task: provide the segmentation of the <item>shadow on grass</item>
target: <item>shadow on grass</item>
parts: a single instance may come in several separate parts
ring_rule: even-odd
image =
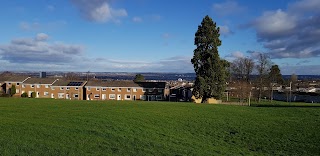
[[[319,104],[309,105],[296,105],[292,104],[294,105],[288,105],[290,104],[286,105],[273,105],[269,104],[271,105],[263,104],[252,104],[251,107],[293,107],[308,108],[320,108],[320,105]]]

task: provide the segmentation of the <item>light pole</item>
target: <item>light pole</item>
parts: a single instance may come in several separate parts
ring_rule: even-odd
[[[290,100],[289,98],[289,105],[291,102],[291,98],[292,86],[292,81],[290,81],[290,89],[289,96]]]

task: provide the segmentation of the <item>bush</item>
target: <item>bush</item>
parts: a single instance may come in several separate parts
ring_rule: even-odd
[[[12,97],[15,93],[16,95],[16,86],[14,85],[12,85],[11,89],[10,87],[10,93]]]
[[[25,91],[22,95],[21,93],[21,97],[25,98],[29,96],[28,95]]]
[[[0,97],[11,97],[11,95],[9,94],[2,93],[1,95],[0,93]]]
[[[31,94],[31,98],[35,98],[36,96],[36,92],[32,92]]]

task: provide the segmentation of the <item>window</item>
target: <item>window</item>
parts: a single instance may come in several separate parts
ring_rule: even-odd
[[[146,92],[146,89],[144,88],[141,90],[144,92]]]
[[[91,88],[89,87],[87,87],[87,89],[89,92]]]
[[[131,92],[131,88],[127,88],[127,92]]]
[[[11,85],[11,83],[7,83],[10,85]]]
[[[106,88],[102,88],[102,91],[106,91]]]
[[[115,88],[111,88],[111,91],[114,92],[115,90]]]
[[[99,91],[101,89],[99,88],[97,86],[96,91]]]
[[[161,93],[163,92],[163,89],[158,89],[158,92]]]
[[[22,88],[25,88],[25,85],[22,85]]]
[[[118,88],[118,92],[121,92],[121,88]]]
[[[144,95],[140,95],[140,100],[146,100],[146,96]]]
[[[162,100],[162,96],[161,95],[157,95],[159,96],[156,96],[156,100]]]
[[[109,94],[109,99],[115,99],[115,94]]]
[[[48,92],[44,92],[44,96],[48,96],[50,94]]]
[[[19,93],[19,89],[16,89],[16,93]]]
[[[17,86],[19,86],[19,83],[17,83]]]
[[[125,100],[131,100],[131,95],[127,94],[125,96]]]
[[[49,88],[49,85],[45,85],[45,88]]]
[[[100,95],[98,94],[94,94],[94,98],[100,98]]]
[[[61,98],[59,99],[64,98],[64,93],[58,93],[58,98]]]
[[[55,90],[55,88],[53,87],[51,87],[51,90]]]
[[[34,88],[34,85],[30,85],[31,88]]]
[[[134,87],[133,92],[137,92],[137,89],[135,88]]]
[[[149,89],[148,92],[153,92],[155,90],[153,89]]]
[[[66,87],[66,90],[70,90],[70,87]]]
[[[74,98],[78,98],[78,94],[74,94],[74,96],[73,94]]]
[[[64,90],[64,87],[60,87],[60,90]]]
[[[38,83],[37,88],[40,88],[40,85]]]
[[[76,87],[75,90],[78,90],[78,87]]]

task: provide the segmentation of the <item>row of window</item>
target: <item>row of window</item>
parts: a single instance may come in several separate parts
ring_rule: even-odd
[[[154,89],[147,89],[143,88],[142,91],[145,92],[154,92]],[[133,88],[132,90],[133,92],[137,92],[137,88]],[[161,93],[163,92],[163,89],[158,89],[158,92]],[[116,88],[111,88],[111,91],[114,92],[115,92]],[[119,88],[117,89],[119,93],[120,92],[122,91],[122,88]],[[131,88],[127,88],[127,92],[131,92]],[[101,88],[102,91],[106,91],[107,88]],[[91,87],[87,87],[87,90],[90,91],[91,91]],[[96,91],[100,91],[100,88],[96,87],[98,88],[95,88]]]
[[[140,100],[162,100],[162,95],[148,95],[150,96],[144,95],[140,95]],[[109,94],[109,99],[114,100],[121,100],[121,95],[118,95],[118,97],[116,97],[116,94]],[[126,94],[124,98],[126,100],[132,100],[132,98],[130,94]],[[94,94],[93,97],[95,99],[100,99],[100,94]],[[106,94],[102,94],[102,99],[105,100],[106,96]],[[133,95],[133,99],[135,100],[136,99],[136,95]],[[89,97],[90,97],[89,93],[88,96]]]

